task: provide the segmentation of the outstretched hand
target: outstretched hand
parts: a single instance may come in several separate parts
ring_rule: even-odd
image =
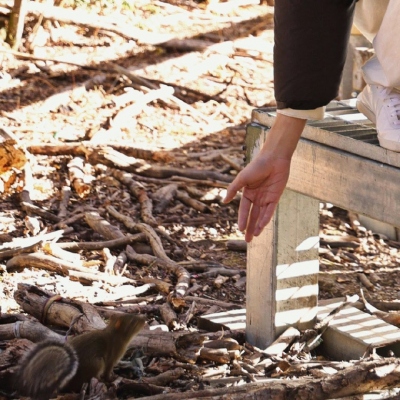
[[[258,155],[243,169],[229,186],[224,200],[225,204],[232,200],[238,191],[243,189],[239,210],[238,224],[241,231],[245,231],[245,241],[250,242],[254,236],[258,236],[271,219],[287,183],[289,176],[291,160],[307,120],[288,116],[278,113],[273,126],[268,133],[263,146]]]
[[[245,232],[245,241],[250,242],[254,236],[258,236],[271,219],[281,196],[286,186],[289,177],[290,167],[290,159],[280,158],[276,158],[273,154],[267,153],[263,153],[258,155],[252,162],[243,169],[229,186],[227,192],[224,202],[228,202],[232,200],[238,191],[243,188],[242,196],[239,208],[238,225],[240,230]]]

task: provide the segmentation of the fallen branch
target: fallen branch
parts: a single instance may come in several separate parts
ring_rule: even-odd
[[[209,207],[205,204],[197,200],[192,198],[184,191],[182,191],[178,190],[176,194],[176,198],[180,201],[186,205],[191,207],[197,211],[201,212],[202,213],[211,213],[211,208]]]
[[[124,233],[119,230],[116,226],[112,225],[98,214],[97,212],[86,212],[85,215],[85,219],[89,226],[95,231],[107,239],[111,240],[125,237]]]
[[[150,44],[154,45],[163,43],[173,38],[173,36],[168,34],[159,34],[146,31],[134,27],[129,23],[124,24],[120,19],[113,19],[106,16],[101,16],[95,13],[91,13],[81,9],[74,10],[35,2],[29,2],[26,8],[26,13],[38,17],[42,15],[45,19],[81,26],[85,28],[90,28],[100,30],[110,31],[130,40],[135,40],[143,44]]]
[[[126,186],[129,190],[138,200],[140,204],[141,208],[141,216],[143,221],[147,224],[153,226],[157,226],[158,224],[152,214],[152,201],[148,196],[143,185],[139,182],[132,179],[131,175],[119,170],[115,169],[109,169],[112,176],[118,180]]]
[[[79,197],[82,198],[86,197],[90,192],[90,186],[85,183],[84,180],[85,176],[84,171],[84,163],[83,159],[79,157],[76,157],[68,163],[69,180],[70,180],[72,186]]]
[[[143,241],[147,237],[143,234],[139,234],[133,235],[129,235],[115,239],[110,240],[106,241],[96,242],[69,242],[59,243],[58,246],[63,249],[71,251],[77,251],[84,250],[89,251],[96,250],[100,250],[104,248],[111,248],[120,247],[137,242]]]
[[[99,271],[92,271],[91,269],[51,256],[45,255],[41,253],[33,253],[28,255],[19,255],[14,257],[7,262],[6,266],[8,272],[20,271],[25,268],[35,268],[47,270],[62,275],[84,281],[85,283],[90,282],[97,282],[100,280],[105,282],[113,286],[125,283],[133,282],[132,280],[124,277],[113,276]]]
[[[14,298],[24,311],[41,321],[45,321],[49,324],[69,328],[74,320],[74,331],[78,333],[88,330],[99,329],[103,329],[106,325],[97,313],[96,308],[88,304],[80,303],[65,299],[60,296],[56,296],[43,291],[34,286],[20,283],[14,294]]]
[[[146,397],[146,400],[195,400],[199,399],[210,400],[256,400],[260,399],[279,400],[283,399],[300,400],[320,400],[333,399],[369,393],[371,391],[394,388],[400,386],[400,360],[395,358],[374,361],[363,361],[338,373],[323,379],[308,379],[288,380],[264,379],[260,382],[219,389],[207,389],[200,391],[192,392],[164,394]]]
[[[177,278],[177,283],[175,287],[174,293],[171,299],[172,303],[176,300],[178,302],[180,301],[178,299],[183,297],[189,287],[190,283],[190,275],[187,270],[183,267],[177,264],[171,260],[163,259],[153,256],[146,254],[137,254],[131,246],[127,246],[126,252],[129,259],[136,262],[147,265],[154,264],[166,269],[175,274]]]

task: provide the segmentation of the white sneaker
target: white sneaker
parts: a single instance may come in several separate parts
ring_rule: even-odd
[[[367,85],[357,97],[357,109],[376,125],[380,146],[393,151],[400,152],[400,93],[394,89],[385,87],[378,85]]]

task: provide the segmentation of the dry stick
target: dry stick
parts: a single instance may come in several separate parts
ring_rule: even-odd
[[[212,161],[221,157],[221,154],[231,153],[232,152],[237,154],[238,153],[243,151],[243,147],[241,146],[235,146],[233,147],[229,147],[220,149],[216,149],[194,153],[188,153],[187,157],[190,158],[196,158],[204,162],[208,162]]]
[[[20,58],[30,60],[42,61],[49,62],[60,63],[68,65],[75,66],[82,69],[98,70],[100,68],[96,67],[93,67],[74,62],[46,57],[40,57],[32,55],[28,53],[26,53],[10,50],[4,49],[0,49],[0,53],[11,54],[17,58]]]
[[[323,334],[329,326],[331,320],[335,318],[340,311],[351,304],[356,302],[359,298],[358,294],[351,296],[346,296],[346,300],[344,301],[319,322],[315,324],[313,329],[316,333],[316,335],[306,341],[304,349],[306,351],[310,351],[319,345],[321,338]],[[301,337],[300,340],[301,342]]]
[[[21,207],[23,208],[26,213],[37,215],[43,218],[52,222],[58,223],[61,219],[59,217],[31,203],[31,200],[28,191],[24,190],[21,194]]]
[[[69,155],[77,157],[85,157],[90,153],[102,149],[105,144],[97,145],[90,141],[82,141],[80,142],[61,143],[53,144],[37,144],[33,143],[27,146],[28,150],[33,154],[38,155],[56,156],[63,155]],[[127,143],[123,144],[107,143],[106,145],[128,156],[139,158],[145,160],[152,160],[158,157],[157,155],[161,154],[167,157],[170,152],[164,151],[153,151],[145,149],[137,148]]]
[[[38,242],[28,246],[15,249],[6,250],[4,251],[0,251],[0,260],[7,259],[23,253],[29,253],[37,251],[39,246],[41,242],[40,241]]]
[[[190,282],[190,275],[185,268],[182,267],[170,260],[169,261],[161,259],[157,257],[145,254],[137,254],[131,246],[127,246],[126,251],[127,255],[129,259],[138,263],[146,265],[156,264],[156,265],[166,269],[173,273],[177,276],[177,283],[175,287],[175,295],[179,298],[184,296],[189,286]]]
[[[48,339],[58,340],[62,341],[64,337],[54,332],[37,321],[30,320],[18,321],[14,323],[0,325],[0,341],[11,340],[17,338],[25,338],[33,342],[39,342]]]
[[[246,252],[247,250],[247,242],[244,240],[229,240],[226,242],[226,246],[228,250],[240,252]]]
[[[81,243],[73,242],[66,242],[58,244],[60,248],[71,251],[88,250],[86,251],[96,250],[100,250],[106,247],[109,248],[120,247],[137,242],[144,241],[147,237],[143,234],[139,233],[134,235],[129,235],[115,239],[99,242],[79,242]]]
[[[226,188],[229,186],[229,182],[233,180],[233,177],[229,177],[229,180],[224,181],[216,180],[200,179],[192,178],[181,176],[172,176],[170,179],[175,182],[175,181],[179,181],[187,183],[215,187]]]
[[[67,226],[83,219],[85,215],[84,213],[80,213],[76,214],[67,219],[61,221],[54,225],[53,224],[53,228],[59,228]]]
[[[215,349],[205,348],[205,347],[200,350],[200,358],[206,360],[216,362],[222,364],[229,364],[231,360],[231,358],[227,349]]]
[[[138,175],[142,181],[161,183],[173,183],[181,181],[181,187],[185,186],[185,182],[189,182],[198,185],[226,188],[233,179],[233,176],[214,171],[208,171],[189,168],[184,169],[180,168],[151,165],[143,160],[140,160],[134,157],[126,155],[115,149],[121,148],[116,145],[99,146],[93,147],[74,144],[54,147],[50,146],[28,146],[33,154],[45,154],[50,155],[63,154],[85,156],[92,165],[103,164],[111,168],[117,167],[122,170]],[[172,177],[174,181],[168,181],[164,180]],[[139,155],[142,150],[137,148]],[[127,147],[123,145],[122,149]],[[136,176],[132,175],[133,179]]]
[[[233,160],[224,154],[220,154],[220,158],[234,169],[237,171],[241,171],[242,170],[242,166],[237,163]]]
[[[113,286],[119,285],[125,283],[133,283],[133,280],[126,278],[113,276],[97,271],[93,271],[89,268],[56,258],[56,257],[45,255],[41,253],[34,253],[27,255],[19,255],[14,257],[7,262],[6,267],[8,272],[19,271],[25,268],[35,268],[48,270],[63,275],[69,276],[87,282],[96,282],[100,280],[105,282]]]
[[[67,228],[62,230],[54,231],[49,233],[43,234],[33,237],[23,238],[19,238],[15,239],[11,242],[7,242],[0,245],[0,252],[4,250],[15,249],[20,249],[25,248],[36,245],[43,241],[55,241],[60,239],[64,235],[73,232],[73,228]]]
[[[141,206],[141,216],[144,222],[152,226],[157,226],[158,224],[152,214],[152,201],[148,196],[143,185],[139,182],[132,179],[131,175],[124,172],[120,170],[110,168],[109,170],[112,176],[124,184],[129,190],[138,200]]]
[[[304,379],[288,380],[266,379],[259,382],[217,389],[205,389],[200,391],[179,393],[172,393],[145,397],[148,400],[252,400],[263,399],[276,400],[280,399],[303,400],[319,400],[334,399],[361,394],[371,393],[371,387],[375,390],[397,388],[400,383],[400,360],[395,358],[386,358],[379,360],[358,362],[350,367],[321,379]]]
[[[168,302],[165,302],[160,308],[160,314],[162,318],[170,330],[174,330],[178,328],[179,327],[177,315]]]
[[[59,208],[58,217],[61,219],[66,217],[67,213],[67,209],[70,197],[71,197],[71,190],[69,186],[63,186],[61,192],[61,199],[59,204]]]
[[[161,373],[156,376],[152,377],[148,377],[142,378],[143,382],[160,387],[160,386],[164,387],[175,381],[185,374],[185,369],[183,368],[175,368],[162,373]]]
[[[186,325],[187,325],[194,316],[196,307],[196,303],[193,301],[186,312],[183,314],[181,314],[179,319]]]
[[[197,200],[190,197],[186,192],[178,190],[176,194],[177,199],[179,200],[186,205],[187,205],[200,212],[205,213],[210,213],[212,209],[205,204]]]
[[[210,277],[215,277],[218,275],[222,275],[228,277],[239,275],[243,272],[245,272],[245,271],[237,269],[230,269],[223,267],[216,267],[218,268],[213,268],[212,270],[202,273],[198,274],[202,277],[207,277],[212,278]]]
[[[125,272],[127,261],[127,256],[125,252],[123,251],[119,253],[119,254],[117,257],[113,266],[113,270],[116,276],[117,275],[123,275],[124,271]]]
[[[184,296],[185,300],[190,301],[194,301],[201,304],[205,304],[210,306],[215,305],[219,307],[229,309],[240,308],[242,307],[238,304],[230,303],[217,300],[213,299],[207,299],[202,297],[188,296]]]
[[[126,227],[131,230],[138,230],[144,234],[145,234],[151,246],[155,256],[145,255],[139,255],[128,245],[126,251],[129,258],[137,262],[141,262],[147,265],[154,262],[161,266],[170,270],[177,276],[177,282],[174,293],[176,297],[182,297],[189,287],[190,281],[190,274],[184,267],[180,266],[170,259],[165,252],[161,240],[153,228],[147,224],[139,223],[135,223],[131,218],[120,213],[111,206],[107,206],[106,209],[113,217],[122,222],[123,222]],[[140,259],[144,261],[139,261]]]
[[[104,269],[104,271],[108,274],[110,274],[114,272],[113,268],[116,260],[116,256],[113,256],[108,248],[103,248],[102,251],[103,258],[105,262]]]
[[[142,280],[141,281],[147,284],[151,284],[152,285],[156,288],[158,292],[163,293],[167,295],[170,293],[172,284],[169,283],[159,279],[148,277],[144,277],[140,279]]]
[[[112,239],[116,239],[125,237],[124,233],[104,219],[96,212],[86,212],[85,215],[85,219],[89,226],[95,231],[107,239],[111,240]]]
[[[177,192],[178,186],[176,183],[172,183],[162,187],[155,192],[152,197],[158,203],[154,210],[155,210],[156,213],[160,213],[164,211],[168,205],[172,200],[175,196]]]
[[[42,247],[45,252],[56,257],[69,262],[75,263],[79,263],[80,261],[80,256],[77,254],[69,252],[64,249],[61,248],[58,244],[54,243],[50,243],[46,242]]]
[[[373,291],[375,290],[375,286],[367,277],[364,273],[358,273],[357,276],[359,280],[368,290]]]
[[[171,261],[166,254],[161,241],[156,233],[153,228],[146,224],[140,223],[135,223],[133,219],[128,216],[122,214],[117,211],[114,207],[110,206],[106,206],[107,211],[116,219],[124,224],[129,230],[143,232],[141,233],[145,234],[149,242],[155,255],[160,258],[169,261]]]
[[[63,63],[85,69],[99,70],[103,72],[117,72],[126,76],[133,82],[155,91],[161,90],[162,91],[155,96],[161,99],[171,107],[173,108],[177,105],[181,110],[188,111],[193,117],[197,117],[198,120],[205,121],[209,124],[214,124],[216,129],[221,128],[221,124],[217,121],[212,119],[206,115],[203,114],[182,100],[173,95],[174,91],[173,87],[163,84],[160,90],[158,86],[147,79],[137,75],[125,68],[115,64],[109,64],[110,68],[102,68],[101,66],[93,67],[67,61],[57,59],[37,57],[24,53],[12,52],[5,50],[0,50],[0,52],[12,53],[14,56],[27,59],[32,59],[44,61],[49,61],[59,63]],[[153,95],[149,99],[144,101],[149,102],[154,100]]]
[[[154,246],[153,251],[163,258],[160,258],[147,255],[140,255],[147,265],[155,261],[157,264],[167,268],[176,275],[178,279],[173,296],[171,301],[184,295],[189,286],[190,280],[190,274],[182,267],[178,265],[168,258],[162,246],[159,238],[152,228],[150,226],[143,224],[134,224],[145,233],[150,242]],[[117,228],[102,218],[96,213],[92,212],[90,213],[86,213],[85,216],[87,222],[91,228],[102,235],[107,238],[119,238],[125,235]],[[129,259],[136,261],[139,261],[132,254],[138,254],[128,245],[126,252]],[[113,210],[115,215],[122,215]],[[107,207],[107,208],[110,213],[110,207]]]
[[[76,157],[70,161],[67,166],[68,167],[69,177],[71,184],[80,198],[87,196],[90,192],[90,186],[84,183],[85,174],[84,173],[84,163],[83,159],[79,157]]]
[[[368,311],[370,313],[390,324],[394,325],[398,327],[400,326],[400,313],[398,312],[388,312],[380,310],[369,303],[368,302],[365,298],[362,287],[361,289],[360,287],[360,293],[365,307]]]
[[[300,332],[294,327],[289,327],[270,345],[265,349],[264,348],[263,353],[269,356],[277,356],[281,357],[284,351],[296,338],[300,337]]]

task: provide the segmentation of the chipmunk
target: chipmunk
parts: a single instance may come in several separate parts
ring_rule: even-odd
[[[68,391],[79,392],[83,384],[90,381],[93,377],[109,381],[112,376],[113,368],[123,356],[131,340],[144,326],[146,320],[143,316],[128,314],[113,314],[110,319],[109,323],[105,329],[87,332],[72,338],[65,343],[53,340],[41,342],[22,359],[16,381],[16,388],[19,394],[37,399],[48,399],[58,390],[62,389]]]

